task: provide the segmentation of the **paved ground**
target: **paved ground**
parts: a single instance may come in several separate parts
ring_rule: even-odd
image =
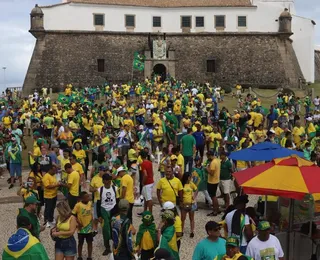
[[[11,234],[15,233],[16,227],[16,222],[17,209],[22,206],[22,199],[16,195],[18,188],[17,186],[9,190],[6,180],[0,180],[0,233],[0,252],[2,252],[3,248]],[[205,216],[211,211],[205,208],[203,195],[199,193],[198,201],[203,202],[200,203],[201,209],[197,212],[195,217],[196,223],[195,236],[193,239],[189,238],[190,230],[190,225],[188,221],[186,223],[184,233],[185,234],[182,240],[180,254],[180,259],[187,260],[193,259],[192,258],[193,251],[196,245],[202,238],[207,237],[204,228],[207,221],[211,220],[220,221],[221,215],[217,217],[209,217]],[[50,259],[54,259],[54,243],[51,239],[49,233],[49,229],[47,229],[41,233],[40,238],[46,249],[49,255]],[[112,259],[101,255],[104,249],[101,233],[96,236],[94,243],[94,248],[93,259],[97,260],[108,259]],[[135,206],[134,211],[134,225],[137,229],[140,224],[142,218],[136,217],[136,214],[141,211],[141,208]],[[154,212],[155,222],[158,224],[160,220],[160,205],[154,205]],[[87,257],[86,248],[84,252],[84,257]],[[157,181],[160,177],[156,175],[155,178]],[[29,175],[25,171],[24,176]],[[256,201],[254,197],[252,203]],[[154,189],[154,198],[156,197]]]

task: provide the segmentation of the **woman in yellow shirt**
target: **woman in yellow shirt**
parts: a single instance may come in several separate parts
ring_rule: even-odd
[[[183,197],[181,210],[182,230],[183,233],[185,221],[188,214],[189,214],[190,223],[191,229],[190,238],[194,238],[194,232],[195,226],[194,213],[196,209],[195,200],[195,199],[197,195],[197,188],[195,184],[191,181],[193,175],[189,174],[184,174],[182,178],[183,192]]]
[[[72,153],[76,156],[77,161],[81,164],[85,172],[86,172],[85,165],[86,153],[83,149],[82,147],[82,143],[78,142],[77,142],[75,143],[74,144],[74,148]]]
[[[56,208],[58,212],[57,223],[56,227],[51,230],[51,236],[55,238],[55,259],[62,259],[60,260],[66,259],[73,260],[77,253],[76,239],[75,241],[74,234],[77,228],[77,221],[76,217],[72,215],[72,212],[69,206],[67,201],[63,201],[58,203]]]

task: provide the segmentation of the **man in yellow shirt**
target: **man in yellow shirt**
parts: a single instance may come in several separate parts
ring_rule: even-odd
[[[44,219],[47,224],[48,229],[49,228],[55,224],[54,221],[54,211],[56,206],[57,198],[57,192],[60,185],[57,181],[56,177],[57,167],[54,165],[52,165],[48,172],[44,175],[42,179],[42,183],[44,188],[44,200],[45,204]]]
[[[129,202],[130,206],[127,217],[132,221],[132,211],[134,203],[134,185],[132,177],[129,175],[123,167],[119,167],[117,170],[117,176],[121,178],[120,191],[120,199],[125,199]]]
[[[80,180],[79,187],[80,185],[85,183],[85,177],[83,168],[81,164],[77,162],[77,158],[76,155],[72,154],[70,156],[70,163],[72,166],[72,168],[73,170],[78,172],[80,179]]]
[[[162,147],[164,140],[163,141],[164,135],[162,129],[163,128],[158,125],[160,124],[155,124],[154,130],[152,131],[153,135],[153,139],[154,143],[153,148],[153,152],[155,151],[157,146],[158,146],[160,152],[162,149]]]
[[[217,216],[219,212],[219,208],[218,201],[216,195],[217,190],[220,180],[220,170],[221,164],[220,159],[214,156],[214,155],[210,150],[207,154],[208,159],[209,163],[206,169],[208,173],[207,188],[209,194],[212,199],[213,207],[213,212],[207,215],[208,216]]]
[[[157,184],[157,196],[159,203],[162,207],[165,202],[170,201],[175,204],[179,204],[182,200],[183,196],[183,187],[181,182],[178,178],[174,177],[173,171],[171,167],[171,166],[168,165],[165,169],[165,177],[161,178]],[[175,200],[179,199],[179,201]]]
[[[68,197],[68,202],[71,209],[73,209],[77,202],[78,202],[79,192],[80,180],[80,176],[78,172],[71,167],[73,166],[69,163],[68,162],[65,166],[65,170],[68,175],[67,186],[69,190]]]

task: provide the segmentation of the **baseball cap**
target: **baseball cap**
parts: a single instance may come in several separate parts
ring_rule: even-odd
[[[122,199],[119,201],[119,205],[118,206],[120,211],[124,211],[129,209],[130,206],[128,201],[126,199]]]
[[[106,167],[102,165],[100,166],[99,167],[99,171],[106,171]]]
[[[169,201],[165,202],[163,205],[163,209],[166,210],[170,210],[175,208],[175,206],[173,202]]]
[[[124,166],[123,168],[122,166],[118,168],[117,171],[117,176],[121,171],[125,171]]]
[[[275,120],[274,119],[273,124],[278,124],[278,122],[279,121]]]
[[[172,221],[175,217],[174,213],[170,210],[165,210],[161,215],[162,219],[172,219]]]
[[[226,246],[239,247],[239,239],[236,237],[230,236],[232,237],[228,237],[226,241]]]
[[[221,224],[218,223],[214,221],[210,221],[206,223],[205,228],[206,231],[210,231],[214,230],[218,228],[221,228]]]
[[[175,155],[171,155],[170,158],[170,160],[177,160],[177,156]]]
[[[261,231],[269,230],[271,227],[269,222],[267,221],[263,221],[259,222],[257,229]]]
[[[312,117],[309,117],[305,119],[308,121],[312,121]]]
[[[30,204],[37,204],[41,202],[33,195],[32,195],[30,196],[25,199],[25,203]]]

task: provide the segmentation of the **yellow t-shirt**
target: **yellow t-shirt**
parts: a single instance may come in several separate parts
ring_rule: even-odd
[[[153,136],[161,136],[159,137],[154,137],[154,141],[159,142],[161,139],[162,141],[163,136],[163,132],[160,126],[159,129],[155,129],[151,132],[153,132]]]
[[[212,184],[216,184],[219,183],[220,179],[220,168],[221,164],[220,159],[214,158],[210,164],[210,170],[214,172],[214,174],[212,175],[208,173],[208,183]]]
[[[96,135],[100,135],[102,131],[103,127],[102,125],[94,124],[92,128],[93,128],[93,134]]]
[[[211,134],[210,132],[209,138],[210,142],[209,143],[209,148],[212,149],[213,149],[215,145],[215,141],[214,140],[215,138],[221,140],[222,140],[222,137],[220,133],[216,133],[212,132]],[[218,149],[220,145],[220,142],[218,141],[216,141],[216,148]]]
[[[29,174],[29,177],[31,177],[35,178],[37,186],[38,187],[42,186],[42,178],[43,178],[41,174],[42,173],[38,173],[36,176],[32,170]]]
[[[94,202],[98,202],[96,201],[99,200],[100,196],[100,189],[103,185],[103,181],[101,176],[98,174],[94,176],[91,181],[90,185],[92,188],[99,189],[95,192],[94,193]]]
[[[255,114],[254,123],[254,127],[257,127],[262,123],[263,119],[263,115],[259,113],[257,113]]]
[[[183,204],[189,204],[194,203],[193,195],[195,191],[196,193],[197,188],[195,184],[192,182],[188,183],[190,184],[185,184],[183,188]]]
[[[47,186],[57,184],[57,182],[56,175],[51,175],[48,173],[47,173],[43,176],[42,181],[44,189],[44,198],[51,199],[56,197],[57,195],[58,187],[52,189],[48,189]]]
[[[83,149],[79,150],[75,150],[74,148],[73,153],[80,162],[80,163],[84,165],[85,163],[86,154],[84,150]]]
[[[84,174],[83,168],[81,164],[76,162],[76,163],[72,165],[72,168],[73,170],[78,172],[79,176],[83,174]]]
[[[126,187],[126,194],[124,198],[125,199],[130,203],[134,203],[134,199],[133,184],[133,180],[131,176],[127,174],[126,174],[121,178],[120,191],[122,194],[122,188],[125,187]]]
[[[177,215],[175,218],[175,222],[174,225],[175,229],[175,233],[182,233],[182,222],[180,216]],[[181,239],[183,237],[179,237],[178,239],[177,237],[177,241]]]
[[[91,233],[92,231],[92,222],[93,218],[92,209],[92,202],[90,201],[86,204],[79,202],[77,203],[72,211],[72,214],[76,215],[78,220],[82,227],[80,228],[82,229],[78,229],[78,233],[85,234]]]
[[[62,174],[62,178],[63,180],[67,180],[67,173],[65,171],[65,165],[68,163],[70,163],[70,160],[69,159],[65,159],[63,156],[59,155],[58,158],[59,162],[60,162]]]
[[[130,149],[129,149],[128,153],[128,157],[129,161],[136,161],[138,159],[136,150],[132,148]]]
[[[183,188],[181,181],[178,178],[174,177],[173,179],[169,180],[165,177],[160,179],[157,185],[157,189],[160,190],[161,190],[161,199],[163,203],[170,201],[176,204],[176,196],[178,196],[178,192],[184,189]],[[169,183],[170,181],[171,185]]]
[[[74,171],[69,174],[68,175],[68,184],[71,184],[71,187],[69,189],[69,193],[73,196],[79,196],[79,190],[80,180],[80,176],[78,172],[74,170]]]
[[[184,166],[185,166],[184,162],[184,158],[182,154],[179,154],[177,157],[177,165],[181,167],[181,173],[184,174]]]
[[[38,196],[38,191],[36,190],[32,190],[32,192],[29,188],[29,192],[26,188],[22,188],[21,191],[20,190],[22,197],[23,195],[24,200],[29,197],[32,196],[34,196],[36,193],[37,198]]]
[[[149,250],[154,249],[154,245],[153,240],[149,231],[147,230],[146,230],[143,235],[140,243],[140,246],[142,250]]]

